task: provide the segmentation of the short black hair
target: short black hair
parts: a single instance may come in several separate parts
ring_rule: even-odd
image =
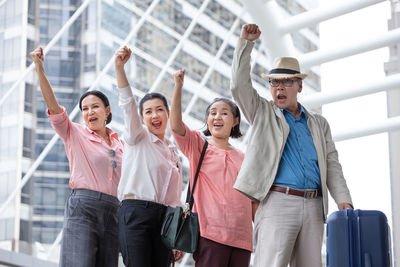
[[[90,90],[92,91],[87,91],[83,94],[81,96],[79,102],[79,107],[82,112],[82,103],[83,99],[89,95],[94,95],[100,98],[105,106],[106,107],[110,106],[109,101],[106,95],[100,91],[96,90]],[[109,124],[112,120],[112,116],[111,111],[107,117],[106,124]]]
[[[152,92],[154,93],[148,93],[145,95],[143,97],[140,101],[139,104],[139,112],[141,117],[143,114],[143,105],[146,101],[154,99],[158,99],[162,100],[163,103],[166,108],[166,109],[169,114],[169,109],[167,100],[164,95],[160,94],[162,93]]]
[[[203,131],[204,135],[207,136],[211,136],[211,133],[208,128],[207,121],[207,117],[209,116],[209,112],[211,107],[214,103],[219,102],[221,101],[226,103],[230,106],[232,114],[235,119],[238,118],[238,124],[234,126],[231,130],[230,137],[235,138],[239,138],[243,135],[242,134],[240,130],[241,114],[239,109],[237,105],[231,100],[227,98],[215,98],[209,105],[206,110],[206,125],[207,129]]]

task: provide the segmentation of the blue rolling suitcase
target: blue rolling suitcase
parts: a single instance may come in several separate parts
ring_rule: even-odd
[[[326,242],[327,252],[327,267],[387,267],[391,266],[390,244],[389,233],[390,232],[386,217],[381,211],[367,210],[354,210],[348,209],[346,210],[336,211],[329,216],[327,222],[327,238]]]

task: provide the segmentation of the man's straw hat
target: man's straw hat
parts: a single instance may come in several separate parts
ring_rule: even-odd
[[[308,75],[300,73],[300,69],[298,61],[296,58],[288,57],[281,57],[275,59],[271,69],[268,74],[261,74],[262,77],[266,79],[277,79],[298,78],[303,79]]]

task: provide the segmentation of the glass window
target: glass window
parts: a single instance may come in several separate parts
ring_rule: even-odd
[[[293,43],[296,48],[303,52],[309,52],[314,51],[318,49],[319,48],[308,39],[303,36],[303,34],[296,32],[297,33],[292,33],[291,35],[293,39]]]
[[[214,91],[215,91],[222,95],[222,96],[230,98],[231,96],[231,94],[229,90],[230,86],[230,81],[228,78],[216,71],[213,71],[208,81],[207,82],[207,87],[208,87]]]
[[[9,39],[5,39],[4,44],[4,52],[6,56],[4,58],[4,67],[8,66],[7,67],[7,70],[19,68],[19,64],[21,56],[20,50],[21,44],[20,36],[15,38]]]
[[[117,36],[122,39],[125,39],[130,31],[132,26],[131,24],[132,20],[132,17],[136,17],[132,13],[122,6],[116,2],[111,6],[104,2],[102,2],[102,10],[101,8],[102,16],[101,25],[102,29],[106,30]]]
[[[31,0],[29,1],[28,2],[28,23],[31,24],[35,25],[36,23],[36,15],[37,1],[35,0]]]
[[[153,16],[167,25],[178,33],[183,34],[189,25],[191,23],[192,19],[188,17],[183,13],[181,5],[175,1],[161,0],[154,10],[152,14]]]
[[[20,220],[20,240],[28,242],[32,242],[32,237],[30,224],[32,224],[28,221],[24,220]]]
[[[223,42],[223,40],[216,36],[200,25],[196,24],[191,35],[189,37],[190,40],[199,45],[207,51],[215,55]]]
[[[195,118],[203,122],[205,122],[205,113],[207,108],[210,103],[201,98],[198,98],[198,99],[190,112],[190,115]]]
[[[227,29],[231,29],[230,28],[236,18],[236,16],[218,3],[217,1],[213,0],[208,4],[208,5],[205,11],[205,13],[214,19],[221,25]]]
[[[201,81],[208,68],[209,67],[192,56],[183,51],[180,51],[174,62],[173,66],[175,69],[179,69],[183,68],[186,69],[186,75],[199,82]]]
[[[33,154],[32,152],[33,144],[33,136],[32,129],[26,128],[24,126],[23,135],[23,156],[28,158],[32,158]]]
[[[138,56],[136,58],[135,56],[136,70],[136,76],[135,80],[133,84],[136,88],[144,92],[147,92],[151,87],[153,83],[156,79],[161,70],[161,69],[152,64],[144,59]]]
[[[147,53],[159,60],[165,62],[168,60],[169,56],[178,44],[178,41],[171,36],[163,32],[156,27],[149,23],[145,23],[143,28],[142,26],[138,32],[138,33],[135,45]]]

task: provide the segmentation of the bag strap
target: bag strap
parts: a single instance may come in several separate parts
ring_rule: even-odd
[[[201,154],[193,182],[193,187],[191,191],[190,188],[190,181],[189,179],[188,185],[186,201],[186,209],[191,211],[194,203],[193,193],[195,189],[195,188],[199,173],[206,150],[208,146],[208,142],[206,139],[201,153]]]

